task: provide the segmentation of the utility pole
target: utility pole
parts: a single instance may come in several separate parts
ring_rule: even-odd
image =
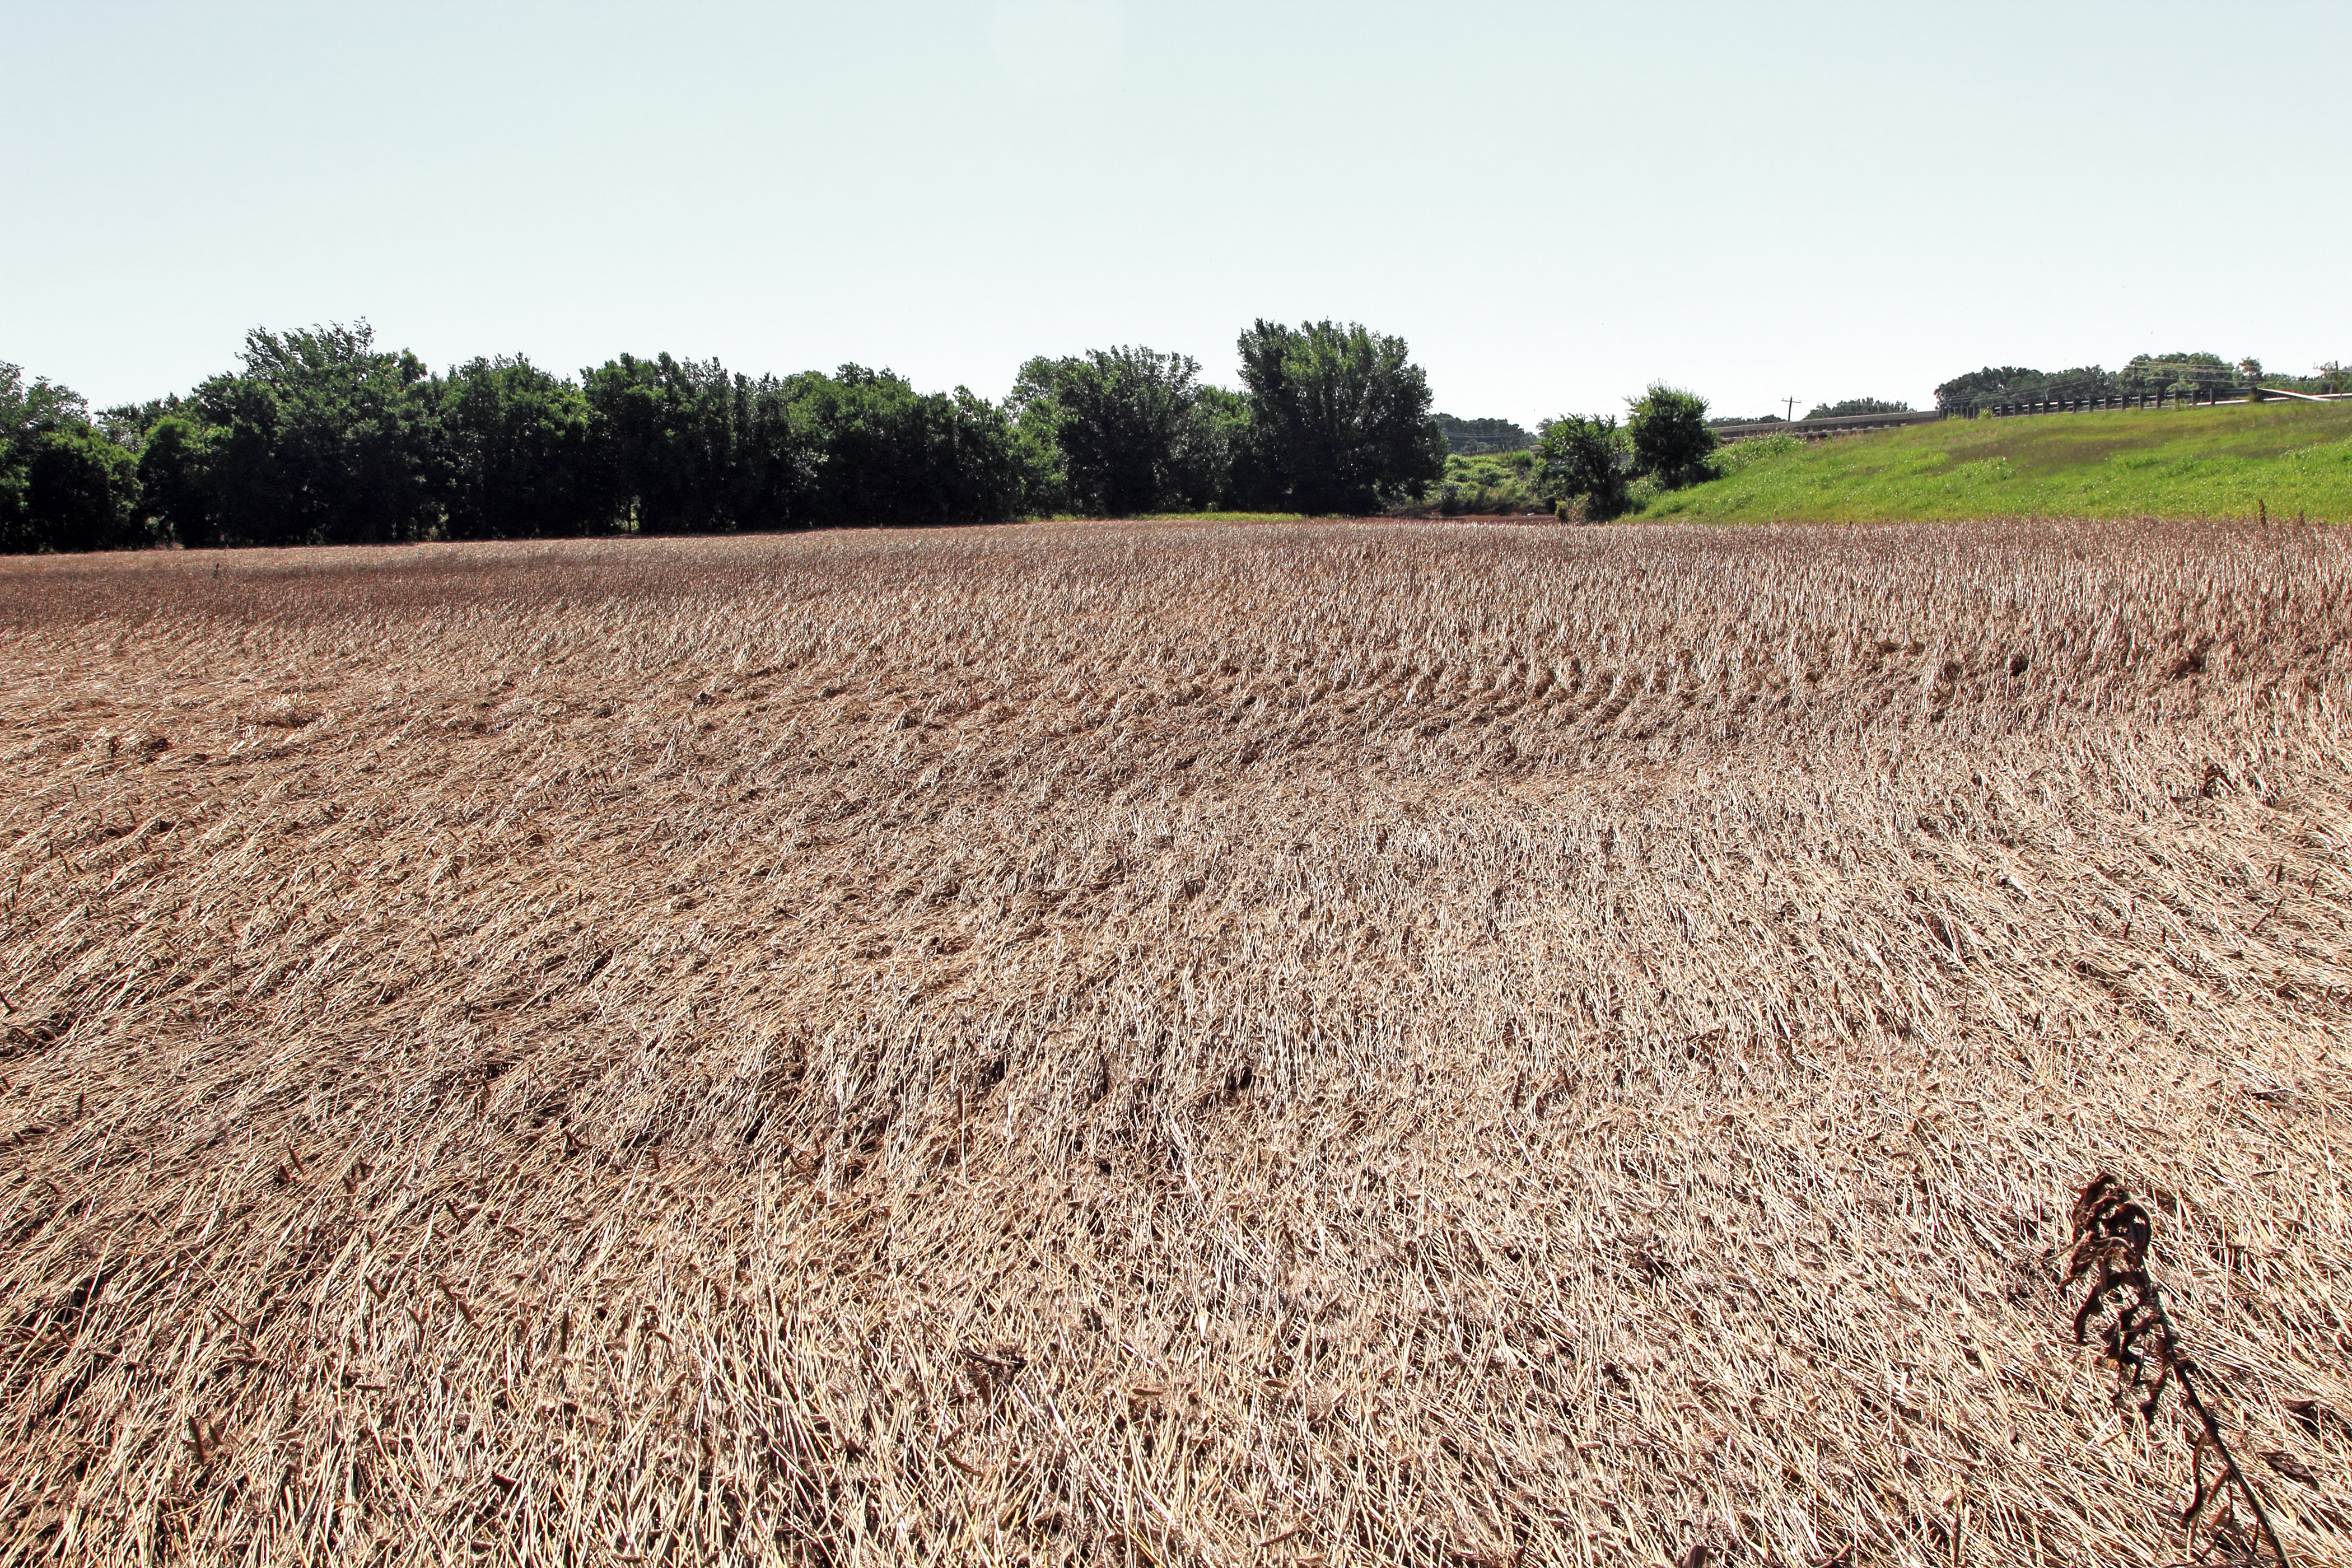
[[[1793,396],[1783,399],[1788,410],[1788,422],[1793,422],[1793,405],[1796,400]]]

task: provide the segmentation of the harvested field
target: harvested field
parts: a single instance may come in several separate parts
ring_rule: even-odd
[[[2342,535],[2281,527],[2079,525],[1750,530],[1155,524],[765,539],[21,561],[0,565],[0,1560],[1292,1563],[2174,1563],[2190,1458],[2178,1421],[2126,1419],[2058,1289],[2072,1192],[2102,1166],[2155,1201],[2157,1269],[2298,1562],[2352,1561],[2352,1217],[2349,1214],[2352,567]]]

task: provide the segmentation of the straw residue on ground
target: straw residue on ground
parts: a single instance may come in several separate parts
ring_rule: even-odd
[[[2343,1561],[2347,1447],[2347,552],[2337,535],[2286,528],[2074,526],[1744,530],[1159,525],[12,563],[0,574],[0,1560],[1211,1563],[1747,1562],[2163,1562],[2177,1557],[2187,1446],[2120,1417],[2056,1288],[2071,1190],[2105,1166],[2157,1205],[2158,1264],[2248,1452],[2287,1455],[2317,1487],[2265,1471],[2296,1552]]]

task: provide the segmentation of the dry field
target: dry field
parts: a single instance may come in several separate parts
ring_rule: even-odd
[[[2178,1562],[2189,1457],[2177,1420],[2125,1420],[2056,1284],[2072,1190],[2104,1165],[2157,1204],[2156,1266],[2298,1563],[2352,1562],[2352,1145],[2351,554],[2338,533],[2218,525],[1750,530],[1166,525],[17,562],[0,566],[0,1568],[37,1562],[1678,1563]]]

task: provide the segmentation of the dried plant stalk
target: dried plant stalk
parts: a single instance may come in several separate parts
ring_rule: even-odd
[[[2167,1389],[2175,1391],[2193,1429],[2190,1468],[2193,1495],[2180,1516],[2191,1552],[2197,1552],[2200,1527],[2240,1562],[2258,1561],[2236,1518],[2236,1504],[2242,1500],[2273,1563],[2286,1568],[2286,1559],[2262,1499],[2229,1447],[2211,1406],[2198,1386],[2200,1373],[2177,1331],[2164,1290],[2148,1273],[2147,1258],[2154,1230],[2152,1215],[2112,1173],[2102,1171],[2079,1191],[2071,1212],[2073,1243],[2065,1287],[2090,1276],[2089,1289],[2074,1317],[2074,1340],[2081,1344],[2095,1320],[2107,1358],[2126,1382],[2143,1420],[2153,1424]]]

